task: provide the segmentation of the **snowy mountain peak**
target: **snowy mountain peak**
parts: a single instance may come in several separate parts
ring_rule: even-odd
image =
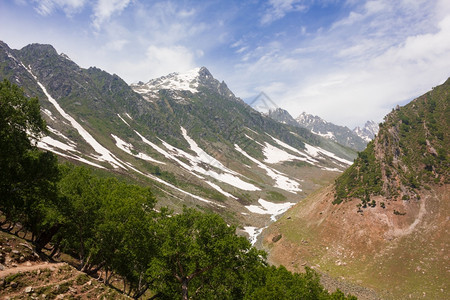
[[[336,125],[330,122],[328,122],[318,116],[315,116],[304,112],[296,118],[297,123],[302,127],[306,128],[312,131],[313,133],[337,142],[345,146],[349,147],[358,151],[364,150],[368,141],[366,139],[362,138],[355,132],[351,130],[345,126]]]
[[[309,125],[327,124],[328,122],[318,116],[315,116],[311,114],[307,114],[306,112],[302,112],[296,119],[297,122],[305,127],[306,127]]]
[[[200,87],[220,94],[220,95],[228,97],[232,99],[237,99],[233,93],[228,88],[225,82],[221,82],[217,81],[205,66],[200,68],[196,68],[182,73],[173,73],[154,79],[152,79],[146,83],[140,82],[131,85],[132,89],[143,96],[148,101],[152,101],[157,98],[160,90],[169,90],[174,99],[178,99],[182,102],[186,102],[184,97],[179,93],[187,91],[194,94],[200,92]]]
[[[200,71],[206,68],[196,68],[183,73],[175,72],[158,78],[149,80],[147,83],[140,82],[136,84],[132,84],[131,87],[137,92],[141,94],[152,94],[157,95],[159,91],[164,89],[182,91],[189,91],[193,93],[199,92],[197,89],[199,84],[198,80],[199,80]]]
[[[364,126],[365,127],[361,128],[358,126],[353,129],[354,132],[363,139],[368,142],[375,138],[375,137],[379,130],[379,126],[373,121],[367,121]]]

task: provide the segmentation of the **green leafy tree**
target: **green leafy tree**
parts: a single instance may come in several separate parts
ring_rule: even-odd
[[[128,283],[128,293],[136,298],[140,297],[148,288],[149,284],[145,275],[148,263],[156,251],[154,248],[155,243],[154,218],[158,215],[153,209],[156,201],[149,188],[145,188],[134,185],[122,183],[115,179],[109,179],[102,182],[103,189],[106,191],[102,201],[101,214],[103,219],[96,232],[96,238],[97,242],[95,251],[95,255],[101,264],[105,264],[106,278],[106,283],[109,283],[110,275],[114,273],[124,278]]]
[[[58,185],[61,199],[64,199],[65,205],[62,209],[62,213],[65,218],[65,224],[60,235],[63,237],[62,248],[80,259],[79,269],[83,271],[88,271],[97,263],[92,254],[94,253],[97,246],[96,234],[98,227],[103,221],[100,211],[104,194],[100,183],[100,179],[92,175],[88,169],[81,167],[76,167],[67,165],[62,169],[63,175]]]
[[[46,131],[45,121],[41,118],[39,102],[37,98],[27,98],[19,87],[5,80],[0,85],[0,205],[0,209],[7,221],[11,222],[10,228],[13,228],[15,223],[20,222],[22,226],[22,230],[31,231],[38,251],[49,242],[59,227],[55,206],[58,201],[56,189],[56,183],[59,177],[56,157],[51,153],[38,150],[35,143]]]
[[[229,226],[218,215],[201,213],[192,209],[185,209],[182,214],[172,216],[159,221],[159,238],[160,242],[158,255],[152,259],[148,269],[148,274],[152,281],[152,289],[159,293],[161,297],[173,299],[180,297],[187,300],[190,296],[202,298],[222,299],[233,298],[242,298],[243,289],[240,280],[244,278],[244,274],[253,270],[262,263],[263,252],[253,249],[247,239],[235,235],[235,227]]]
[[[38,137],[41,133],[45,131],[45,123],[40,114],[39,105],[37,98],[27,99],[20,88],[6,80],[0,83],[0,84],[0,194],[2,195],[1,208],[7,219],[14,220],[21,209],[18,204],[23,202],[23,196],[24,192],[21,188],[21,184],[26,180],[23,177],[24,173],[23,169],[27,166],[26,160],[30,152],[36,149],[29,136]]]
[[[291,273],[283,266],[277,267],[271,266],[260,268],[256,273],[247,275],[250,277],[249,281],[253,283],[243,299],[284,299],[288,300],[295,299],[303,300],[348,299],[353,300],[357,298],[350,295],[347,297],[339,290],[330,295],[323,287],[320,283],[320,279],[318,273],[307,267],[305,273]]]

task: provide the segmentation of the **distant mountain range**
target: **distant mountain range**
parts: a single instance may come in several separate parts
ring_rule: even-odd
[[[63,160],[90,166],[101,173],[109,174],[152,187],[160,205],[166,205],[178,211],[185,205],[219,213],[231,223],[236,223],[253,237],[272,220],[311,191],[330,182],[351,164],[356,155],[355,151],[302,128],[279,123],[257,112],[233,94],[226,84],[215,79],[204,66],[185,73],[176,73],[130,86],[119,77],[94,67],[83,69],[65,55],[59,54],[51,45],[33,44],[16,51],[0,41],[0,80],[7,79],[23,88],[26,95],[39,97],[43,116],[47,122],[49,133],[37,143],[40,148],[54,152]]]
[[[372,121],[367,121],[363,128],[357,127],[351,131],[348,127],[336,125],[332,123],[328,122],[321,118],[304,112],[295,119],[285,110],[281,108],[276,108],[268,98],[263,98],[266,100],[260,100],[258,97],[256,102],[252,103],[252,107],[271,118],[281,123],[308,129],[313,133],[336,142],[340,144],[358,151],[364,150],[368,142],[370,142],[376,135],[378,131],[378,125]]]
[[[378,125],[372,121],[367,121],[363,128],[357,127],[351,130],[348,127],[336,125],[326,121],[319,117],[304,112],[295,119],[300,126],[310,129],[312,132],[335,141],[339,143],[360,151],[364,150],[368,142],[375,138],[375,137],[378,132]]]

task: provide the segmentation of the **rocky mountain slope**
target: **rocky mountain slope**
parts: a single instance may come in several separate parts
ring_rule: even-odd
[[[358,151],[364,150],[368,143],[374,138],[378,131],[378,125],[372,121],[368,121],[363,128],[357,127],[352,131],[348,127],[336,125],[332,123],[328,122],[321,118],[304,112],[295,119],[284,109],[276,107],[269,98],[264,98],[260,96],[252,103],[252,107],[271,118],[281,123],[308,129],[313,133],[340,144]]]
[[[364,150],[368,142],[373,139],[378,131],[378,126],[372,121],[368,121],[363,129],[356,127],[352,132],[348,127],[336,125],[326,121],[319,117],[304,112],[295,119],[298,124],[302,127],[310,129],[312,132],[335,141],[341,144],[360,151]]]
[[[280,220],[269,227],[264,236],[264,245],[270,252],[270,261],[288,266],[293,270],[301,269],[303,265],[309,265],[340,279],[374,289],[382,299],[445,299],[448,292],[449,252],[448,216],[450,211],[449,177],[450,161],[448,150],[450,117],[449,105],[450,79],[407,105],[393,110],[385,119],[375,140],[369,143],[367,149],[359,154],[353,165],[337,178],[335,184],[316,192],[287,212]],[[362,299],[373,299],[365,293],[354,293]]]
[[[49,45],[32,44],[20,50],[12,50],[4,43],[0,43],[0,80],[7,79],[23,88],[27,95],[39,97],[43,114],[47,122],[49,134],[38,141],[38,146],[58,154],[61,158],[93,167],[100,173],[109,174],[131,181],[151,186],[161,204],[179,210],[183,205],[199,207],[204,210],[218,212],[230,222],[240,224],[242,229],[254,236],[273,219],[311,191],[330,182],[351,164],[356,154],[352,150],[313,134],[308,130],[279,123],[258,113],[233,94],[224,83],[215,79],[206,68],[199,68],[183,74],[174,74],[129,86],[120,78],[94,67],[85,70]]]
[[[297,128],[299,124],[298,123],[287,111],[281,108],[277,108],[273,110],[269,110],[269,111],[267,115],[271,118],[281,123],[286,124],[293,126],[297,126]]]

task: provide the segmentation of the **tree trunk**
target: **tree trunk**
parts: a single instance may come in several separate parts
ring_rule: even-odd
[[[133,299],[139,299],[148,289],[149,285],[148,284],[144,285],[145,286],[138,288],[140,289],[136,291],[133,296]]]
[[[19,237],[18,233],[19,234],[24,228],[23,226],[20,226],[20,228],[14,232],[14,236],[15,235]]]
[[[187,278],[183,278],[182,283],[182,299],[184,300],[188,300],[188,284],[189,282]]]
[[[80,269],[81,272],[85,272],[88,268],[89,262],[90,264],[91,254],[88,254],[90,255],[86,258],[83,256],[81,260]]]
[[[60,236],[54,245],[52,251],[50,255],[50,258],[53,258],[58,252],[60,244],[62,240],[62,236]]]
[[[41,233],[39,235],[36,239],[34,243],[35,243],[36,250],[39,254],[45,246],[46,245],[50,242],[53,237],[59,230],[61,226],[61,224],[56,224],[49,228],[48,230]]]

